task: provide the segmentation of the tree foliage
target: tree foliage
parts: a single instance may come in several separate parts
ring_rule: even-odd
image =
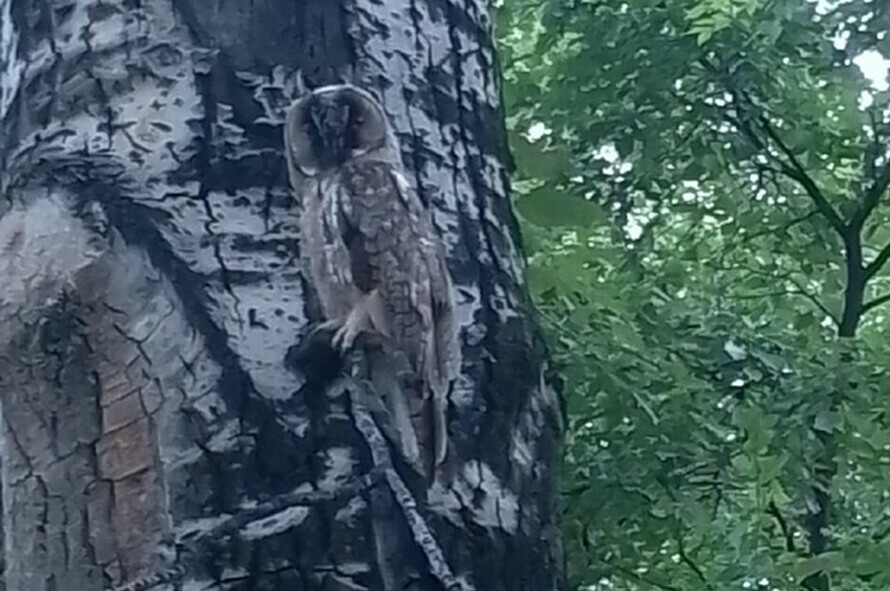
[[[886,589],[890,583],[890,387],[888,327],[890,260],[890,104],[884,55],[890,55],[890,3],[873,1],[735,0],[608,1],[570,0],[507,0],[499,14],[517,207],[525,233],[531,285],[564,376],[570,417],[563,485],[563,525],[572,589]]]

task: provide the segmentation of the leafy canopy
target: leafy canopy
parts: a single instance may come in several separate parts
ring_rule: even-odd
[[[885,55],[890,55],[890,3],[873,1],[739,0],[507,0],[499,9],[499,30],[512,148],[515,160],[514,194],[526,241],[530,284],[564,377],[569,416],[563,488],[563,522],[571,588],[584,589],[886,589],[890,584],[890,347],[886,302],[890,284],[884,264],[890,256],[889,115]]]

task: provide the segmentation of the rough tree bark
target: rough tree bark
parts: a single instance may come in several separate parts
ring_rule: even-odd
[[[11,591],[139,589],[453,589],[545,591],[559,586],[552,495],[559,422],[555,397],[543,378],[543,363],[522,283],[522,264],[507,194],[505,144],[488,3],[483,0],[315,0],[232,2],[193,0],[0,0],[0,346],[0,384],[5,585]],[[403,143],[404,157],[446,243],[459,298],[464,367],[450,400],[450,434],[462,463],[453,484],[425,489],[385,444],[348,375],[326,391],[286,367],[285,358],[315,314],[297,264],[296,212],[281,154],[283,111],[295,97],[298,70],[311,86],[348,79],[379,93]]]

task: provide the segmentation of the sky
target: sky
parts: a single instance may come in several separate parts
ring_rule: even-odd
[[[861,53],[853,59],[854,64],[857,65],[863,74],[871,83],[873,89],[877,91],[885,91],[890,89],[890,84],[888,84],[888,70],[890,70],[890,61],[876,50],[871,49]]]
[[[888,70],[890,70],[890,61],[877,50],[872,49],[861,53],[852,60],[871,83],[873,89],[877,91],[884,91],[890,88],[888,81]],[[839,5],[849,3],[853,1],[872,1],[870,0],[815,0],[817,13],[824,15]],[[835,37],[834,44],[836,48],[841,49],[846,47],[850,32],[844,32]]]

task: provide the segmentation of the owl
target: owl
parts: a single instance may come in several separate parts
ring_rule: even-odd
[[[405,458],[430,476],[447,458],[447,396],[459,362],[453,295],[442,244],[433,227],[431,217],[404,175],[398,144],[381,104],[369,93],[350,84],[321,87],[303,96],[288,111],[284,133],[287,165],[292,186],[300,205],[300,238],[303,269],[315,289],[325,321],[322,326],[333,331],[332,343],[343,352],[353,347],[359,334],[372,334],[383,354],[366,356],[372,373],[388,376],[388,381],[374,380],[378,395],[384,398]]]

